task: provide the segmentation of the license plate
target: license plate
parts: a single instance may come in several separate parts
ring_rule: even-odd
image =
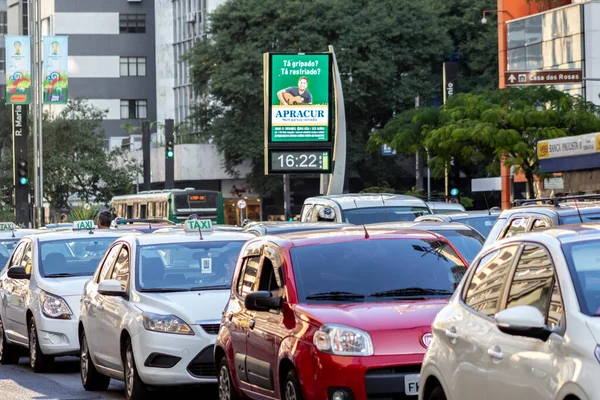
[[[406,375],[404,378],[405,394],[408,395],[418,395],[419,389],[419,384],[420,376],[419,374],[416,374],[412,375]]]

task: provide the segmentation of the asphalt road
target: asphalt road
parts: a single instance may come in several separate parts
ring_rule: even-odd
[[[107,391],[99,392],[88,392],[82,387],[79,372],[79,359],[74,357],[65,357],[57,359],[51,372],[38,374],[34,373],[29,366],[29,358],[22,357],[18,365],[0,366],[0,400],[76,400],[99,399],[125,399],[123,382],[112,380],[110,386]],[[163,389],[155,392],[152,398],[162,398],[175,395],[181,398],[202,398],[208,400],[215,400],[218,398],[215,386],[206,387],[202,386],[182,389],[174,388]]]

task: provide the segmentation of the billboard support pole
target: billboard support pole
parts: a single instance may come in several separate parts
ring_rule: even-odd
[[[37,74],[36,81],[37,85],[35,89],[37,92],[37,103],[38,133],[39,137],[38,142],[39,164],[39,198],[38,227],[42,227],[43,219],[43,204],[44,200],[43,179],[43,131],[42,127],[43,115],[43,81],[42,40],[41,13],[41,0],[36,0],[36,23],[37,27],[36,31],[37,35]]]
[[[332,165],[333,169],[332,173],[330,177],[327,191],[327,195],[338,194],[343,194],[346,163],[346,122],[343,93],[340,73],[333,46],[329,45],[329,51],[332,55],[333,61],[336,119],[335,117],[335,131],[333,157]]]

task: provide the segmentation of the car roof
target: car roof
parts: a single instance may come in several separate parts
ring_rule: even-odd
[[[562,215],[587,214],[600,211],[600,202],[564,202],[556,206],[549,204],[529,204],[511,208],[503,211],[499,218],[506,218],[511,215],[518,212],[522,213],[531,212],[542,212],[548,214]]]
[[[587,223],[583,224],[578,224],[562,225],[542,230],[537,232],[554,237],[562,243],[567,243],[584,240],[596,240],[600,239],[600,223]]]
[[[413,196],[392,194],[388,193],[380,193],[376,194],[368,193],[356,193],[352,194],[347,194],[318,196],[307,198],[304,203],[318,203],[320,199],[337,203],[342,209],[351,209],[372,207],[395,206],[411,206],[428,207],[424,201],[418,198]]]
[[[331,243],[336,243],[361,240],[365,239],[365,227],[360,226],[335,230],[327,230],[289,233],[262,237],[265,239],[281,243],[286,242],[293,247]],[[382,239],[386,238],[393,239],[418,239],[447,240],[440,235],[427,231],[415,229],[386,229],[376,228],[370,229],[366,228],[369,238],[375,238]]]
[[[167,232],[155,233],[148,235],[135,236],[139,245],[167,244],[174,243],[184,243],[200,241],[231,241],[248,240],[256,237],[256,235],[250,233],[231,231],[214,231],[203,231],[201,240],[199,232],[184,232],[180,231],[174,232]]]
[[[394,229],[398,230],[405,229],[411,229],[428,230],[432,229],[439,230],[446,230],[453,231],[464,230],[473,231],[475,229],[468,225],[462,223],[456,222],[421,221],[407,221],[405,222],[390,222],[367,224],[366,226],[370,233],[370,229],[375,229],[379,228],[384,229]]]
[[[139,234],[138,232],[128,231],[127,232],[115,230],[105,229],[101,230],[97,229],[90,232],[89,230],[64,230],[44,232],[37,232],[31,235],[27,235],[27,237],[35,237],[40,242],[59,240],[64,240],[88,238],[91,239],[96,238],[109,238],[114,237],[115,239],[125,235],[132,235]]]
[[[346,227],[351,227],[356,226],[348,223],[326,222],[304,222],[294,221],[290,222],[284,221],[269,221],[267,222],[260,222],[248,224],[244,229],[244,231],[249,231],[253,229],[264,229],[267,234],[280,234],[292,232],[305,231],[325,230],[340,229]]]

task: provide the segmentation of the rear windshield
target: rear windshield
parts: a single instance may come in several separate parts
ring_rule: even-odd
[[[294,247],[290,250],[300,302],[313,301],[325,302],[332,301],[379,301],[391,298],[410,299],[438,297],[450,297],[467,269],[457,255],[444,241],[438,240],[406,239],[370,239],[365,240]]]
[[[484,240],[478,233],[470,230],[459,230],[455,231],[447,230],[441,230],[437,231],[433,228],[428,230],[445,237],[458,251],[465,259],[470,264],[475,257],[479,252],[483,246]]]
[[[429,208],[423,207],[398,206],[386,207],[364,208],[344,210],[343,214],[344,222],[354,224],[368,224],[384,222],[412,221],[416,218],[423,215],[430,214]]]
[[[45,242],[40,244],[39,270],[42,277],[90,276],[93,275],[101,259],[110,245],[118,238],[116,237],[109,237],[95,238],[90,234],[91,238],[79,239],[58,240]]]

